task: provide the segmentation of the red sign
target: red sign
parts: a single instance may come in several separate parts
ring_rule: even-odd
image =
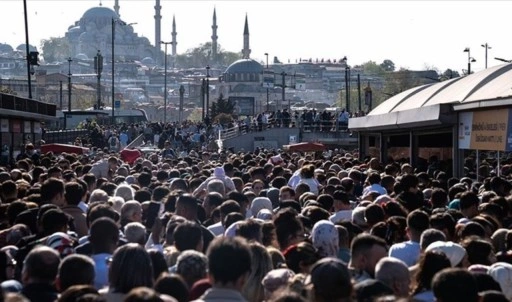
[[[12,120],[12,132],[16,133],[20,133],[21,131],[21,121],[19,120]]]

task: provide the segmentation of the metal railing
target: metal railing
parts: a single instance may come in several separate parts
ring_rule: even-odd
[[[300,128],[301,131],[308,132],[349,132],[348,128],[348,124],[342,123],[335,120],[322,120],[310,122],[306,121],[298,121],[292,120],[288,123],[278,123],[274,120],[269,120],[269,123],[252,123],[248,125],[244,123],[225,129],[221,130],[221,139],[225,140],[252,132],[260,132],[275,128]]]
[[[89,137],[89,130],[85,129],[77,129],[73,130],[69,130],[47,131],[45,132],[42,138],[46,143],[56,143],[69,144],[73,144],[77,138],[83,139]]]

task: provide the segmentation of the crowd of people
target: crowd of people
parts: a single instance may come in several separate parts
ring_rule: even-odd
[[[387,301],[498,302],[512,299],[512,186],[507,177],[512,171],[509,165],[499,166],[492,162],[479,163],[478,178],[474,177],[474,159],[466,159],[467,177],[455,178],[443,169],[446,165],[434,156],[418,167],[412,167],[406,159],[381,161],[337,149],[322,153],[289,153],[278,150],[256,150],[252,152],[208,151],[195,147],[187,153],[173,152],[167,139],[162,150],[127,158],[116,150],[93,147],[91,154],[38,154],[36,150],[19,157],[14,166],[0,168],[0,284],[4,301],[251,301]]]

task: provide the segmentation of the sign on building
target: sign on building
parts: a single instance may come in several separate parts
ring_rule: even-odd
[[[463,112],[459,114],[458,140],[459,140],[459,149],[485,150],[502,151],[512,151],[512,109],[497,109],[472,112]]]

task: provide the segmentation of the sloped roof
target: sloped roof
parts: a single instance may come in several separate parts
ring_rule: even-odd
[[[400,93],[390,98],[378,106],[366,116],[349,120],[349,128],[357,130],[383,129],[438,125],[448,122],[454,122],[454,118],[449,116],[451,111],[466,110],[477,108],[512,105],[512,64],[504,64],[489,68],[473,74],[433,84],[429,84],[415,87]],[[408,121],[405,125],[400,117],[408,117]],[[414,116],[414,120],[409,119]]]

